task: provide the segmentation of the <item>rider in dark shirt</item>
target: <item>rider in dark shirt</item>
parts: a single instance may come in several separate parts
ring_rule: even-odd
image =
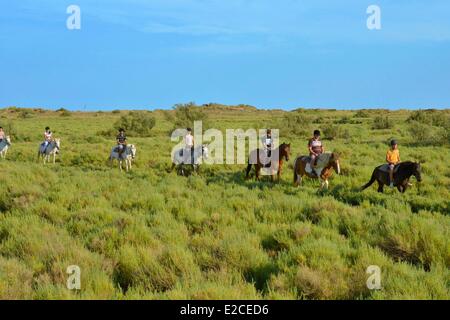
[[[122,128],[119,129],[119,134],[117,135],[116,140],[118,145],[118,149],[119,157],[122,157],[122,155],[126,148],[127,140],[125,133],[125,130]]]

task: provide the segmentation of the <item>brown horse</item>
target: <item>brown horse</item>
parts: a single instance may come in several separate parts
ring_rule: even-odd
[[[262,161],[261,156],[266,154],[266,151],[259,149],[252,151],[249,156],[247,169],[246,170],[246,179],[248,179],[252,166],[255,165],[256,176],[256,180],[259,180],[260,176],[260,172],[262,168],[266,168],[269,166],[271,171],[271,175],[272,181],[276,170],[277,178],[279,181],[282,173],[283,159],[288,161],[291,153],[290,144],[283,143],[277,148],[271,151],[273,156],[274,154],[274,158],[278,160],[276,163],[272,163],[272,162],[270,157],[265,160],[269,163],[264,164]]]
[[[422,182],[421,171],[421,164],[409,161],[398,164],[394,169],[394,185],[402,194],[406,191],[409,185],[409,180],[411,176],[415,176],[418,182]],[[376,168],[373,172],[371,179],[367,184],[363,186],[361,192],[369,187],[376,181],[378,182],[378,192],[382,193],[385,185],[389,185],[389,174],[387,165],[381,165]]]
[[[319,161],[323,162],[323,170],[316,169],[316,171],[320,170],[319,176],[314,175],[311,173],[306,171],[306,166],[310,161],[310,157],[306,156],[300,156],[295,160],[294,165],[294,186],[298,187],[301,183],[304,176],[314,179],[321,179],[321,189],[325,188],[328,189],[329,185],[328,179],[332,176],[333,170],[338,174],[340,174],[340,170],[339,155],[336,153],[325,153],[320,156]]]

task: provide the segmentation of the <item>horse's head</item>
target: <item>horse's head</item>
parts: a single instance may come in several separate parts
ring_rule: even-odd
[[[208,159],[209,155],[209,150],[207,145],[202,145],[202,155],[204,159]]]
[[[421,172],[421,167],[420,163],[414,163],[413,166],[413,174],[419,183],[420,182],[422,181]]]
[[[7,145],[11,145],[11,140],[10,136],[6,136],[6,141]]]
[[[132,144],[133,145],[129,145],[129,147],[131,154],[132,159],[134,160],[136,156],[137,150],[136,146]]]
[[[330,161],[333,167],[337,174],[339,174],[341,173],[340,164],[340,158],[339,154],[338,154],[334,152],[331,155]]]
[[[55,147],[58,151],[60,150],[60,146],[61,142],[59,138],[58,138],[54,140],[54,143]]]
[[[290,144],[283,143],[280,147],[280,158],[282,159],[284,157],[286,161],[289,161],[289,158],[291,154],[291,144],[289,143]]]

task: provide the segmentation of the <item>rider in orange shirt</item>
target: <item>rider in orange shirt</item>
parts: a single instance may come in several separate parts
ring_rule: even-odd
[[[393,178],[394,173],[394,169],[396,164],[400,163],[400,155],[398,147],[398,144],[396,140],[392,140],[391,143],[391,147],[387,152],[386,156],[386,160],[388,163],[390,171],[389,173],[390,181],[390,187],[393,188],[394,186],[394,176]]]

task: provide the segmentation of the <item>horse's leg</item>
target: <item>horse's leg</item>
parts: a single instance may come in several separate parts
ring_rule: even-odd
[[[321,185],[320,190],[323,190],[325,185],[325,181],[321,179],[320,178],[321,182]]]
[[[384,185],[383,182],[379,181],[378,180],[379,188],[378,186],[378,191],[379,193],[383,193],[384,189]]]
[[[329,188],[329,183],[328,179],[326,180],[325,181],[325,189],[328,190]]]
[[[294,187],[298,187],[299,183],[299,175],[297,171],[298,170],[297,165],[298,167],[298,159],[296,159],[293,166],[293,183]]]
[[[402,193],[405,193],[408,187],[408,183],[406,183],[403,187]]]
[[[259,181],[260,179],[260,174],[261,166],[258,164],[255,165],[255,170],[256,180]]]
[[[180,174],[183,176],[185,176],[184,168],[184,164],[182,162],[180,165]]]
[[[53,155],[53,164],[57,163],[56,162],[56,151]]]
[[[293,173],[294,171],[293,179],[294,187],[298,187],[302,182],[302,175],[301,171],[299,174],[299,159],[297,159],[294,164],[294,166]]]
[[[246,170],[246,177],[244,178],[249,179],[249,175],[252,167],[252,164],[248,163]]]
[[[298,186],[302,184],[303,176],[299,174],[297,176],[297,186]]]

